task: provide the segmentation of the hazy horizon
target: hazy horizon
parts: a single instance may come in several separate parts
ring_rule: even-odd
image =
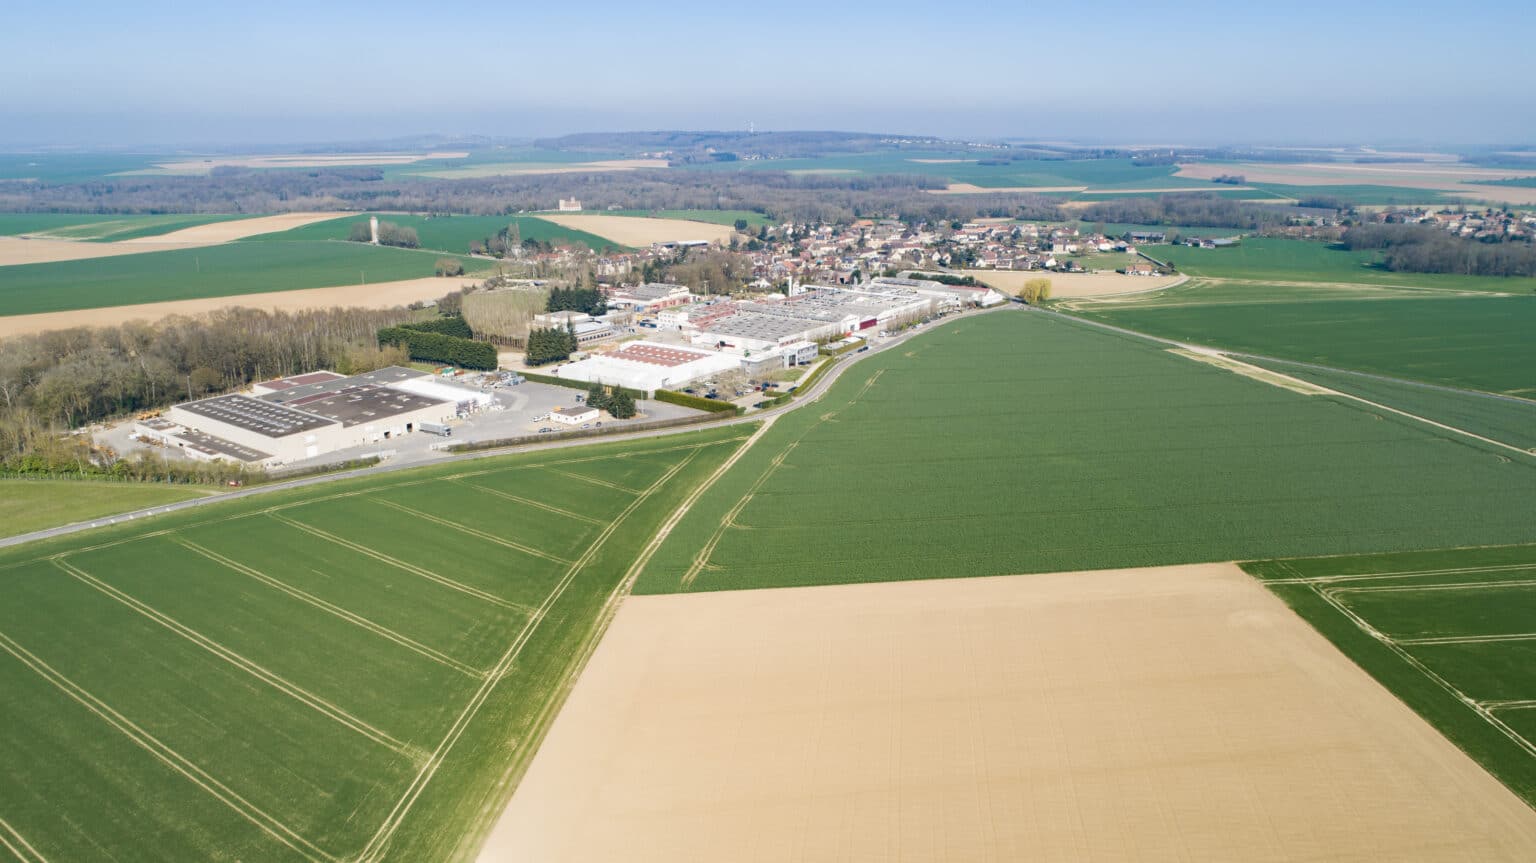
[[[1501,0],[1480,6],[1477,27],[1460,8],[1417,3],[1295,4],[1250,10],[1199,1],[1154,9],[1117,0],[1073,11],[1042,3],[973,13],[897,1],[867,12],[801,1],[745,10],[685,1],[662,12],[599,0],[573,12],[553,7],[500,11],[458,1],[428,7],[391,1],[323,7],[282,0],[259,7],[226,8],[172,1],[147,10],[97,2],[15,10],[0,37],[0,56],[11,85],[0,97],[0,147],[227,147],[379,140],[432,133],[528,138],[584,131],[675,129],[842,130],[992,140],[1011,138],[1064,139],[1090,143],[1466,146],[1536,141],[1536,91],[1518,85],[1516,63],[1535,28],[1522,4]],[[1477,41],[1475,58],[1465,60],[1460,38]]]

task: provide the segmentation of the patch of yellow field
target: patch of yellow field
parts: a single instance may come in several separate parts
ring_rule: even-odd
[[[481,852],[480,861],[828,861],[835,860],[1064,861],[1524,861],[1536,859],[1536,813],[1254,581],[1230,563],[1145,569],[637,597],[626,599]]]
[[[1045,278],[1051,282],[1051,299],[1063,299],[1100,296],[1157,290],[1181,283],[1186,276],[1134,276],[1117,273],[1087,273],[1073,274],[1044,271],[1022,271],[977,269],[961,271],[994,288],[1015,296],[1021,291],[1025,282],[1032,279]]]
[[[341,217],[346,213],[331,212],[327,213],[291,213],[211,223],[187,228],[165,234],[104,243],[83,241],[0,236],[0,266],[76,260],[211,246],[248,237],[287,230],[309,224]]]
[[[194,315],[235,306],[279,311],[293,311],[337,307],[388,308],[438,298],[465,285],[476,283],[479,279],[471,277],[442,278],[429,277],[372,284],[283,291],[24,315],[0,316],[0,338],[75,327],[111,326],[134,320],[157,321],[173,315]]]
[[[623,246],[645,247],[657,242],[704,241],[715,243],[728,243],[734,229],[730,226],[689,220],[574,213],[538,214],[540,218],[562,226],[591,233]]]

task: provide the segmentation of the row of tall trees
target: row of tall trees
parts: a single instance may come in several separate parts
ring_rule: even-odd
[[[552,328],[535,328],[529,331],[525,348],[525,360],[528,365],[537,366],[565,360],[577,349],[577,341],[573,332],[568,328],[550,327]]]
[[[576,311],[595,316],[603,314],[607,311],[606,299],[601,291],[595,287],[574,287],[568,288],[552,287],[547,298],[546,310],[550,312],[567,311]]]
[[[90,451],[87,435],[63,435],[69,429],[106,418],[162,408],[176,402],[236,388],[254,381],[328,368],[350,375],[406,361],[404,350],[379,346],[373,337],[379,328],[403,322],[410,314],[404,310],[330,309],[293,314],[232,307],[196,317],[173,317],[154,324],[136,321],[113,327],[68,329],[0,339],[0,469],[10,469],[32,455],[56,465],[78,460],[81,446]]]
[[[1287,225],[1292,215],[1288,208],[1269,205],[1249,204],[1208,194],[1191,193],[1148,198],[1127,198],[1096,203],[1086,208],[1078,217],[1085,221],[1158,225],[1175,225],[1259,230]]]

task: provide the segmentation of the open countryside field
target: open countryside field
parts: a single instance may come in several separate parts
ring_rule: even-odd
[[[1179,165],[1175,177],[1191,179],[1207,179],[1224,174],[1242,175],[1248,183],[1265,185],[1325,187],[1334,186],[1375,186],[1449,193],[1464,200],[1482,200],[1518,204],[1536,203],[1536,190],[1511,186],[1489,185],[1487,181],[1530,175],[1536,177],[1536,170],[1437,163],[1431,164],[1418,162],[1386,163],[1323,162],[1315,163],[1252,163],[1203,162]]]
[[[1335,645],[1532,805],[1536,805],[1536,668],[1532,624],[1536,619],[1536,545],[1459,548],[1409,553],[1264,561],[1243,565]]]
[[[479,859],[481,863],[722,860],[1113,860],[1278,861],[1314,860],[1523,861],[1536,854],[1536,814],[1232,564],[1154,569],[636,597],[622,607]]]
[[[961,270],[960,272],[1000,291],[1017,296],[1027,281],[1043,278],[1051,282],[1051,296],[1055,298],[1072,298],[1093,297],[1149,291],[1178,284],[1187,278],[1182,276],[1153,277],[1131,276],[1113,272],[1072,274],[1037,271],[978,270]]]
[[[1304,281],[1413,286],[1441,289],[1506,293],[1536,293],[1536,279],[1426,273],[1392,272],[1376,265],[1376,252],[1346,250],[1316,241],[1264,238],[1248,238],[1235,247],[1207,249],[1184,246],[1152,246],[1142,249],[1152,257],[1172,263],[1182,272],[1194,276],[1262,281],[1293,282]]]
[[[475,277],[431,277],[326,288],[301,289],[173,301],[18,315],[0,316],[0,338],[82,326],[111,326],[134,320],[153,322],[174,315],[197,315],[235,306],[276,311],[292,311],[338,307],[387,308],[436,299],[475,282]]]
[[[1279,360],[1250,360],[1250,364],[1414,415],[1424,417],[1519,448],[1536,452],[1536,401],[1525,398],[1412,382],[1358,372],[1322,368]]]
[[[743,170],[850,175],[915,175],[929,177],[941,183],[970,185],[983,190],[1038,189],[1071,190],[1129,188],[1181,188],[1212,189],[1213,183],[1204,179],[1187,179],[1175,176],[1175,166],[1140,166],[1127,159],[1042,160],[1026,159],[983,165],[980,161],[997,159],[999,154],[913,151],[831,155],[826,157],[689,164],[682,169],[726,171]]]
[[[687,220],[630,217],[595,214],[542,214],[543,219],[568,228],[592,233],[624,246],[633,247],[646,247],[653,243],[700,240],[721,243],[728,242],[734,231],[730,225]]]
[[[447,180],[539,174],[599,173],[668,168],[668,162],[663,159],[606,159],[604,160],[575,162],[567,161],[550,161],[546,162],[528,161],[488,162],[458,166],[427,169],[419,166],[400,170],[399,172],[422,177]]]
[[[153,162],[153,167],[124,173],[143,174],[203,175],[219,167],[254,169],[282,169],[408,165],[425,161],[459,160],[469,156],[468,152],[389,153],[312,153],[256,155],[252,156],[222,156],[216,155]]]
[[[0,270],[0,316],[39,313],[202,298],[226,297],[286,290],[386,282],[431,277],[439,252],[381,247],[341,242],[239,242],[199,248],[156,251],[107,259],[90,259],[15,266]],[[489,268],[487,261],[460,256],[467,272]]]
[[[599,626],[605,606],[664,518],[733,451],[750,428],[734,427],[653,439],[499,457],[292,489],[0,552],[0,746],[6,754],[0,801],[7,847],[22,839],[41,860],[444,860],[472,855],[506,799]]]
[[[947,324],[852,367],[818,403],[780,418],[673,531],[637,584],[638,593],[656,593],[1075,570],[1425,547],[1536,541],[1536,461],[1395,415],[1381,416],[1350,400],[1291,392],[1178,356],[1147,342],[1033,312],[1006,310]]]
[[[87,240],[106,242],[161,235],[184,228],[217,222],[254,218],[248,215],[207,215],[185,214],[141,215],[108,215],[0,213],[0,236],[28,235],[41,238],[54,239]]]
[[[684,209],[680,210],[630,210],[602,211],[606,215],[668,219],[705,222],[722,225],[733,225],[738,220],[745,220],[750,228],[770,226],[778,223],[762,213],[748,210],[717,210]]]
[[[35,235],[24,237],[0,235],[0,266],[50,263],[214,246],[266,233],[288,229],[334,218],[336,213],[290,213],[277,215],[250,217],[225,217],[202,219],[195,217],[170,217],[187,220],[180,225],[173,221],[150,225],[139,225],[131,216],[122,223],[127,230],[106,242],[81,242],[85,238],[63,239]],[[76,227],[77,232],[86,233],[98,230],[92,223]],[[20,217],[15,223],[24,225],[30,217]],[[0,270],[0,281],[9,273]]]
[[[1536,339],[1530,338],[1536,323],[1536,297],[1364,298],[1321,302],[1311,297],[1289,301],[1271,299],[1259,302],[1180,303],[1167,305],[1128,303],[1116,306],[1075,304],[1074,313],[1090,319],[1168,338],[1222,349],[1496,393],[1536,395]]]
[[[379,212],[352,214],[257,238],[261,241],[347,241],[353,224],[366,224],[371,216],[377,216],[382,221],[417,230],[421,248],[467,255],[471,242],[484,241],[511,225],[516,224],[523,239],[547,243],[585,246],[597,250],[615,247],[615,243],[598,235],[560,225],[540,217],[516,215],[512,216],[420,215]]]
[[[51,527],[85,521],[207,495],[211,490],[190,487],[139,483],[59,480],[0,479],[0,536],[13,536]]]

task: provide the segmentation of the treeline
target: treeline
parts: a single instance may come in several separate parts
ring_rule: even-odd
[[[497,369],[498,359],[495,347],[488,342],[473,340],[470,328],[462,317],[443,317],[428,321],[407,323],[380,329],[376,335],[379,346],[403,346],[412,360],[441,363],[467,369],[492,370]]]
[[[1349,249],[1382,251],[1382,265],[1391,271],[1493,276],[1536,276],[1536,246],[1528,242],[1487,243],[1455,236],[1432,226],[1393,224],[1367,224],[1352,227],[1343,234],[1342,243]]]
[[[386,177],[377,169],[349,168],[290,170],[220,168],[205,176],[157,176],[113,177],[74,183],[42,183],[20,180],[0,180],[0,212],[73,212],[97,214],[167,212],[272,213],[276,212],[387,209],[404,211],[498,215],[554,208],[559,198],[576,196],[596,207],[617,206],[624,209],[727,209],[760,211],[777,220],[845,222],[864,217],[888,217],[935,222],[990,217],[1061,220],[1062,214],[1054,200],[1024,192],[937,197],[928,191],[945,185],[941,178],[911,175],[836,177],[769,171],[714,172],[678,170],[647,170],[617,173],[525,175],[448,180],[422,177]],[[489,238],[481,245],[515,247],[510,230],[506,238]]]
[[[1270,205],[1250,204],[1205,194],[1179,194],[1150,198],[1129,198],[1096,203],[1082,211],[1079,216],[1083,221],[1159,225],[1171,225],[1259,230],[1287,225],[1292,214],[1287,208]]]
[[[595,316],[603,314],[607,311],[606,300],[600,289],[575,287],[571,288],[554,287],[550,289],[546,305],[547,312],[575,311]]]
[[[136,321],[113,327],[72,329],[9,337],[0,342],[0,470],[17,471],[27,457],[71,473],[83,472],[87,465],[110,466],[114,460],[91,449],[88,435],[64,435],[66,430],[107,418],[162,408],[176,402],[234,389],[255,381],[327,368],[349,375],[407,361],[403,350],[378,347],[373,337],[378,328],[401,322],[410,314],[403,310],[331,309],[291,314],[233,307],[196,317],[173,317],[154,324]]]
[[[753,277],[751,260],[743,255],[721,250],[709,249],[704,251],[692,250],[672,261],[657,259],[644,263],[641,275],[643,282],[668,282],[685,286],[693,293],[727,294],[740,289]]]
[[[635,393],[622,387],[616,386],[610,388],[593,382],[588,389],[586,402],[589,406],[606,411],[615,419],[626,419],[633,418],[637,412]]]
[[[525,361],[527,365],[536,366],[566,360],[577,348],[577,341],[574,333],[567,329],[553,328],[536,328],[529,331],[525,349]]]

